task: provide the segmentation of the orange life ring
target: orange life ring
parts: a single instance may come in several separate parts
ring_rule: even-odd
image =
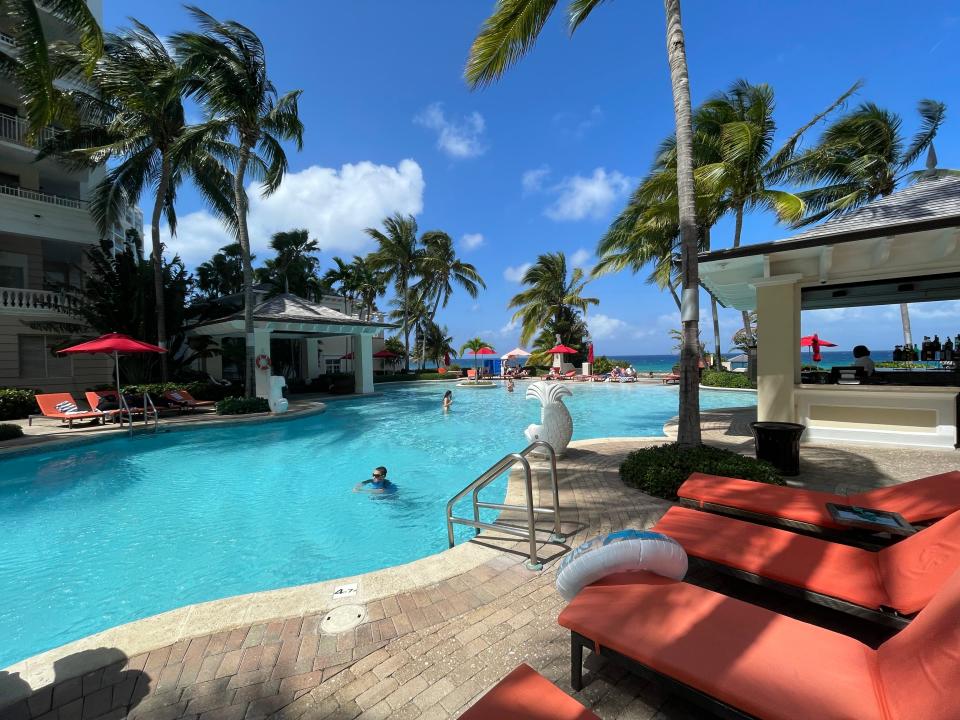
[[[265,354],[261,354],[256,357],[255,362],[257,369],[262,370],[268,370],[271,366],[271,358]]]

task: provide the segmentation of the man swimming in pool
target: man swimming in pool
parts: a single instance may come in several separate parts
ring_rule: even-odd
[[[387,478],[387,468],[383,466],[379,466],[373,470],[371,478],[363,481],[355,486],[354,492],[385,493],[395,491],[395,487]]]

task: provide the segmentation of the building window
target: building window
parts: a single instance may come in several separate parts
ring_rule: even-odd
[[[71,355],[64,356],[56,354],[55,350],[61,348],[67,343],[67,338],[45,335],[19,335],[18,340],[19,364],[19,378],[68,378],[73,376],[73,364]]]
[[[337,373],[340,372],[341,363],[339,358],[327,358],[325,361],[325,374]]]
[[[0,287],[26,289],[27,271],[27,256],[19,253],[0,252]]]

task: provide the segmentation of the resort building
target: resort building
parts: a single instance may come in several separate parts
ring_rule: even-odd
[[[941,353],[936,366],[917,371],[881,369],[867,378],[852,377],[847,383],[811,383],[801,377],[801,310],[917,303],[960,299],[960,177],[932,172],[915,184],[790,239],[710,252],[700,256],[700,276],[705,287],[726,307],[757,312],[758,420],[803,423],[806,439],[942,448],[960,447],[957,424],[960,401],[960,362]],[[943,331],[958,332],[956,318],[948,319]],[[850,347],[862,343],[854,336],[847,340]]]
[[[53,289],[65,285],[82,287],[84,251],[102,239],[88,209],[89,193],[103,177],[103,169],[75,170],[52,158],[37,161],[37,145],[28,141],[24,109],[18,87],[8,78],[0,78],[0,386],[8,386],[75,391],[111,380],[112,362],[100,356],[59,357],[51,351],[66,338],[31,328],[30,323],[65,322],[70,317],[58,310],[66,300]],[[141,253],[142,212],[131,205],[108,234],[115,251],[132,242]],[[52,40],[70,38],[74,29],[44,3],[36,3],[47,37]],[[0,42],[6,50],[16,52],[16,42],[7,16],[0,16]],[[55,82],[63,88],[84,83],[82,78],[68,76]],[[98,20],[102,20],[102,2],[90,0],[89,5]],[[47,138],[58,130],[52,127],[43,132]]]

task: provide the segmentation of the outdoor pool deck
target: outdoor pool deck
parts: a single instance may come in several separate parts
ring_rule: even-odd
[[[250,608],[225,604],[215,618],[218,630],[187,637],[172,627],[166,637],[152,625],[153,645],[133,653],[118,645],[83,650],[38,668],[36,660],[19,666],[20,676],[0,673],[0,697],[28,696],[0,711],[2,719],[86,720],[127,717],[160,720],[187,717],[213,720],[249,718],[441,718],[455,717],[519,663],[526,662],[603,718],[676,720],[705,717],[704,712],[613,665],[588,659],[584,691],[573,694],[569,684],[569,634],[555,622],[564,603],[553,587],[556,560],[565,548],[543,545],[540,553],[548,562],[543,573],[527,572],[515,545],[483,536],[471,545],[469,568],[443,561],[448,552],[418,562],[438,564],[436,573],[422,572],[420,585],[385,594],[376,577],[393,569],[361,577],[358,595],[349,602],[365,606],[366,616],[359,627],[334,635],[319,629],[327,609],[335,606],[327,591],[322,611],[291,612],[280,602],[272,619],[249,622]],[[671,504],[623,486],[616,471],[626,452],[662,440],[625,438],[576,442],[558,467],[564,528],[570,548],[599,533],[653,524]],[[960,453],[861,447],[805,446],[802,453],[803,474],[790,483],[814,488],[873,487],[958,468]],[[883,641],[885,630],[719,576],[696,573],[691,580],[852,634],[872,644]],[[703,413],[704,441],[736,449],[753,448],[748,426],[752,409]],[[518,492],[519,484],[511,481],[508,496]],[[546,483],[546,473],[540,468],[537,480]]]

